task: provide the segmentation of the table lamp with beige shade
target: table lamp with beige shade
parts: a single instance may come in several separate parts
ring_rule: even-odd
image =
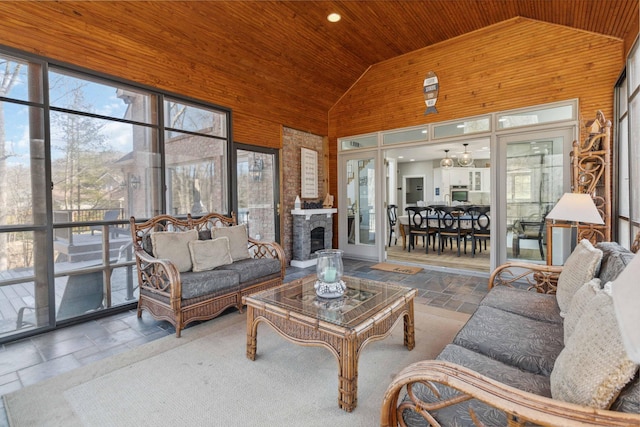
[[[561,221],[566,221],[571,223],[572,240],[571,245],[572,251],[577,243],[577,228],[579,223],[590,224],[603,225],[604,222],[598,210],[589,194],[575,193],[565,193],[553,208],[546,216],[546,220]]]

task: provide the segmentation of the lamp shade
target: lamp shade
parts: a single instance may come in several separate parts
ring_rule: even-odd
[[[632,360],[636,363],[640,363],[640,310],[637,308],[640,301],[640,287],[638,284],[638,277],[640,277],[640,255],[636,254],[631,261],[612,283],[611,287],[611,291],[616,317],[621,334],[623,343],[628,356]]]
[[[551,211],[547,214],[546,219],[569,221],[578,223],[605,224],[589,194],[573,193],[565,193]]]

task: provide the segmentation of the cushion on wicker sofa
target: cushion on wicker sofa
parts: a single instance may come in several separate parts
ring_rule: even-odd
[[[564,319],[564,341],[566,345],[570,336],[572,335],[580,318],[593,297],[599,292],[601,292],[601,282],[599,278],[593,278],[592,280],[584,284],[574,295],[571,301],[570,307]]]
[[[188,242],[188,244],[193,266],[192,271],[197,272],[211,270],[219,266],[229,264],[233,262],[230,254],[229,241],[228,237],[221,237],[216,239],[196,240]]]
[[[201,272],[189,272],[181,273],[182,301],[189,300],[196,298],[210,298],[224,295],[231,292],[237,292],[240,288],[239,275],[236,273],[231,273],[227,271],[210,270]],[[157,293],[148,291],[143,289],[142,292],[149,297],[168,303],[170,299],[164,295]]]
[[[498,286],[493,288],[481,301],[480,305],[488,306],[496,308],[533,319],[538,320],[561,324],[563,322],[555,295],[539,293],[524,290],[505,286]]]
[[[229,241],[231,257],[234,262],[250,258],[252,258],[248,250],[248,232],[245,224],[240,224],[242,225],[223,227],[216,227],[211,231],[212,237],[215,239],[221,237],[228,237]]]
[[[596,248],[586,239],[582,239],[566,261],[559,276],[557,286],[556,297],[563,317],[569,309],[571,299],[577,290],[585,283],[591,280],[599,269],[603,255],[602,251]]]
[[[519,389],[539,395],[551,397],[549,377],[524,371],[473,351],[467,349],[454,344],[448,344],[438,356],[437,359],[462,365],[488,377]],[[508,425],[505,415],[480,401],[474,399],[470,402],[467,402],[432,412],[443,426],[473,425],[469,412],[469,405],[477,415],[479,414],[485,425]],[[414,391],[417,397],[426,402],[434,402],[438,401],[429,388],[420,384],[414,387]],[[406,421],[411,420],[410,425],[427,425],[424,420],[409,411],[405,411],[403,417]],[[442,397],[451,397],[457,394],[455,390],[439,384],[433,384]]]
[[[152,244],[153,256],[160,259],[167,259],[171,261],[180,272],[186,272],[192,270],[192,263],[188,243],[198,239],[198,234],[196,230],[189,230],[177,232],[165,231],[151,233],[150,239]]]
[[[634,379],[625,386],[618,397],[614,402],[610,408],[612,410],[629,413],[640,413],[640,376],[637,372]]]
[[[264,258],[255,259],[251,258],[237,261],[230,264],[220,266],[215,269],[218,271],[233,271],[238,273],[240,283],[249,283],[259,279],[263,279],[269,275],[280,274],[281,268],[280,260]]]
[[[606,285],[605,291],[597,293],[587,305],[565,347],[558,356],[550,377],[552,398],[591,407],[607,409],[618,395],[621,390],[633,377],[639,366],[629,359],[623,345],[612,301]]]
[[[625,268],[631,261],[635,254],[622,246],[616,242],[600,242],[595,247],[603,252],[603,256],[599,272],[597,276],[601,279],[601,284],[603,285],[610,281],[613,281]]]
[[[470,319],[454,338],[453,343],[523,370],[537,374],[547,375],[551,373],[555,359],[563,348],[564,340],[564,332],[562,327],[555,323],[533,319],[491,307],[482,305],[478,308]]]

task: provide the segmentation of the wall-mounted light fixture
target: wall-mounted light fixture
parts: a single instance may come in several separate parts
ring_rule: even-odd
[[[264,168],[263,160],[259,158],[257,160],[254,155],[254,159],[252,164],[250,165],[249,170],[249,175],[254,182],[257,182],[262,180],[262,172]]]
[[[129,182],[130,187],[134,190],[137,190],[140,186],[140,184],[141,182],[139,177],[135,175],[130,175]]]

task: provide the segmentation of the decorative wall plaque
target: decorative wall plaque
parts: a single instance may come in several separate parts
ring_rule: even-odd
[[[423,86],[424,100],[427,107],[425,114],[426,115],[430,113],[436,113],[438,112],[435,106],[437,101],[439,89],[439,84],[437,75],[433,71],[429,71],[424,79]]]
[[[301,148],[301,198],[314,198],[318,197],[318,154],[316,151],[304,148]]]

